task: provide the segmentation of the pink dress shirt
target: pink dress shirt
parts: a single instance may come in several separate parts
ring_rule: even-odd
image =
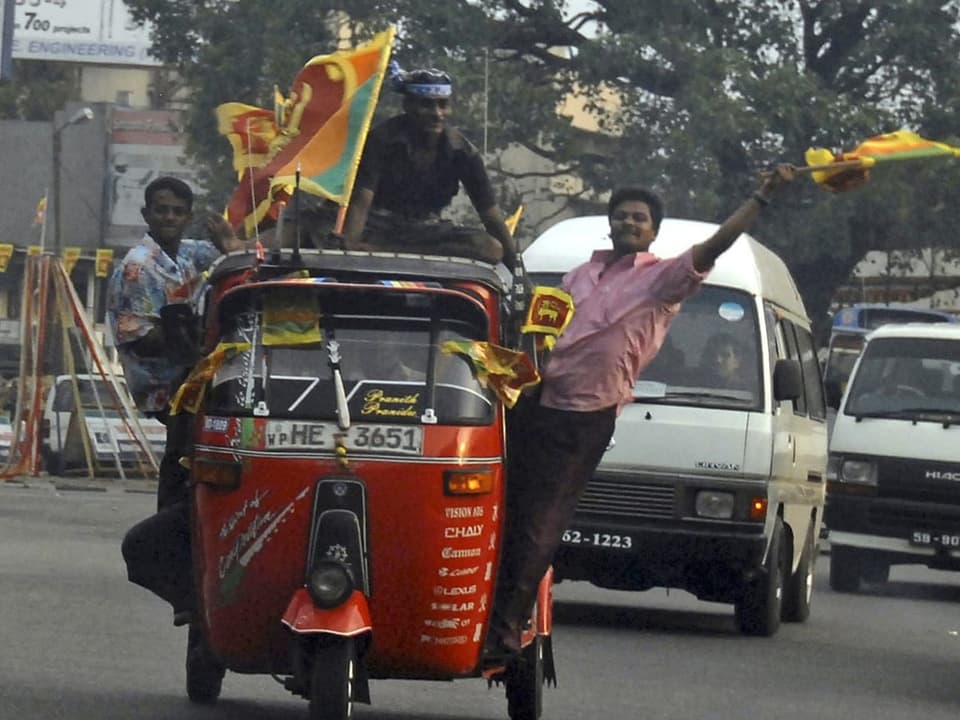
[[[612,254],[610,250],[595,251],[589,261],[571,270],[563,279],[563,288],[574,298],[575,312],[570,324],[552,351],[543,373],[541,404],[555,409],[583,412],[601,410],[615,405],[621,408],[633,401],[632,389],[641,371],[654,357],[664,341],[669,325],[679,309],[681,302],[698,291],[706,274],[694,270],[691,248],[676,258],[662,259],[646,252],[627,255],[609,264]]]

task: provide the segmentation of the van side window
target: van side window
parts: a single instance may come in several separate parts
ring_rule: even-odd
[[[784,319],[780,322],[783,332],[783,336],[786,343],[787,351],[787,357],[799,362],[802,370],[803,364],[796,336],[796,329],[792,322]],[[807,408],[806,391],[793,401],[795,414],[803,415],[807,415]],[[804,384],[806,387],[807,382],[804,376]]]
[[[815,350],[811,333],[804,328],[794,325],[799,351],[808,414],[811,419],[823,421],[826,417],[826,406],[821,373]]]

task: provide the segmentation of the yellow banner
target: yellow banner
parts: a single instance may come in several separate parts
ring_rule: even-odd
[[[11,244],[0,244],[0,273],[6,272],[14,252],[14,246]]]
[[[63,252],[63,261],[64,267],[68,275],[73,271],[81,255],[81,249],[78,247],[66,247]]]
[[[97,249],[95,263],[95,275],[99,278],[104,278],[109,276],[111,271],[113,259],[113,249]]]

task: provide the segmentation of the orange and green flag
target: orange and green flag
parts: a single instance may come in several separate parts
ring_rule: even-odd
[[[909,130],[902,129],[895,132],[869,138],[849,152],[835,153],[825,148],[811,148],[806,151],[805,158],[810,171],[815,182],[829,190],[836,192],[848,190],[863,184],[869,179],[869,169],[880,163],[946,157],[960,157],[960,149],[941,142],[927,140]],[[836,169],[829,166],[838,165]]]
[[[516,404],[524,388],[538,384],[540,377],[530,358],[525,352],[512,350],[486,341],[464,341],[448,340],[441,345],[441,352],[463,355],[471,362],[479,382],[493,390],[504,405],[511,408]]]
[[[344,204],[348,202],[360,156],[386,70],[395,32],[392,27],[358,48],[312,58],[298,73],[286,99],[276,90],[273,111],[229,102],[217,109],[220,131],[227,136],[234,149],[234,165],[241,177],[226,210],[227,221],[243,236],[252,237],[263,219],[278,219],[281,203],[290,201],[296,184],[296,171],[300,169],[302,191]],[[251,159],[237,152],[248,153],[247,145],[257,146]],[[265,146],[272,122],[277,134]],[[260,132],[246,132],[247,126]]]

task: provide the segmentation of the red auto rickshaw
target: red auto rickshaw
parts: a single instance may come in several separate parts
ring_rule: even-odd
[[[227,255],[211,272],[203,305],[207,355],[182,390],[178,410],[195,414],[194,445],[189,454],[193,489],[194,558],[199,608],[188,646],[187,691],[192,701],[207,703],[217,700],[225,670],[277,675],[288,690],[309,700],[309,715],[313,720],[349,718],[353,702],[370,702],[369,679],[448,679],[478,677],[505,684],[510,718],[528,720],[540,717],[542,684],[553,679],[550,577],[544,579],[521,656],[502,667],[488,667],[483,655],[501,548],[506,475],[504,407],[465,355],[450,349],[472,343],[513,344],[509,283],[489,265],[469,260],[375,253],[306,250],[264,263],[245,253]]]

